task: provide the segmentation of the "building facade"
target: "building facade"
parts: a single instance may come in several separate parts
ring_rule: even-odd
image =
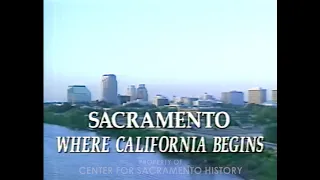
[[[253,88],[248,90],[248,103],[251,104],[262,104],[267,101],[266,100],[267,96],[266,89],[264,89],[259,87],[257,88]]]
[[[188,106],[192,106],[193,104],[193,102],[191,98],[189,97],[181,97],[181,101],[180,102],[184,105]]]
[[[189,98],[191,102],[198,101],[200,99],[195,97],[191,97]]]
[[[184,97],[178,97],[174,96],[172,101],[174,102],[172,103],[181,103],[182,102],[182,98]]]
[[[146,101],[148,101],[148,92],[145,86],[145,84],[139,84],[139,85],[136,91],[136,99]]]
[[[169,105],[169,101],[168,98],[165,97],[161,95],[156,95],[153,101],[153,104],[157,106],[162,106]]]
[[[213,106],[213,102],[210,100],[195,100],[197,101],[193,101],[193,106],[204,107],[209,107]]]
[[[134,104],[138,104],[144,106],[149,106],[153,104],[151,103],[150,102],[138,99],[135,99],[137,100],[127,102],[127,103],[122,104],[125,106],[126,106]]]
[[[228,94],[228,104],[236,105],[241,106],[245,105],[244,104],[244,93],[239,91],[230,91]]]
[[[127,91],[127,95],[130,96],[130,101],[132,101],[136,100],[136,91],[137,91],[135,86],[133,85],[132,85],[128,87]]]
[[[201,97],[200,99],[205,100],[213,100],[214,99],[213,96],[206,93],[204,93]]]
[[[68,86],[67,92],[67,96],[68,102],[73,104],[76,103],[86,103],[91,102],[91,93],[87,87],[83,85],[71,85],[73,86]]]
[[[277,103],[277,90],[272,90],[272,101],[276,103]]]
[[[119,103],[122,104],[126,103],[130,101],[131,101],[131,96],[125,95],[118,95]]]
[[[118,101],[118,88],[116,76],[113,74],[106,74],[102,76],[102,80],[101,85],[102,89],[101,100],[108,103],[116,104],[120,103]]]
[[[228,104],[229,102],[229,92],[222,92],[221,95],[221,99],[220,99],[223,103]]]

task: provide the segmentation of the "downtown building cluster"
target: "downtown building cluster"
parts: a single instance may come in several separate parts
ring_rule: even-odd
[[[118,94],[118,82],[115,74],[105,74],[102,76],[101,83],[101,93],[100,98],[99,100],[107,103],[116,105],[128,103],[137,103],[135,102],[144,103],[148,103],[148,92],[146,87],[145,84],[139,84],[137,88],[133,85],[129,86],[127,90],[127,94],[126,95],[122,95]],[[73,104],[78,103],[85,103],[90,102],[92,101],[91,94],[91,93],[88,88],[84,85],[73,85],[68,87],[67,94],[67,98],[68,102]]]
[[[260,87],[256,87],[248,90],[248,102],[245,102],[244,99],[244,93],[239,91],[235,91],[223,92],[221,95],[221,100],[223,103],[237,105],[252,104],[256,104],[270,106],[276,106],[277,104],[277,90],[272,90],[272,99],[271,101],[267,101],[267,89],[264,89]]]
[[[267,101],[267,90],[262,88],[253,88],[248,90],[248,100],[249,101],[245,102],[244,97],[244,93],[240,91],[236,91],[222,92],[220,100],[216,99],[212,95],[205,93],[199,97],[182,97],[178,98],[174,96],[171,102],[170,100],[164,96],[159,94],[154,97],[152,102],[149,101],[148,91],[145,84],[139,84],[138,86],[132,85],[128,86],[127,90],[125,95],[118,94],[118,83],[116,75],[112,74],[103,74],[101,81],[101,94],[99,100],[110,104],[119,105],[126,105],[134,103],[145,105],[153,104],[157,106],[179,106],[181,105],[190,107],[194,106],[199,107],[208,107],[223,103],[226,104],[230,104],[240,106],[247,104],[257,104],[271,106],[276,106],[277,102],[277,90],[272,90],[272,101]],[[69,103],[84,103],[92,101],[91,94],[88,88],[84,85],[74,85],[68,87],[67,94],[67,98]]]

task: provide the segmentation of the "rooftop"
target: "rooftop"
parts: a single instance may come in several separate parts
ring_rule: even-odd
[[[158,94],[155,96],[155,98],[160,99],[167,99],[165,96]]]
[[[113,74],[105,74],[102,76],[116,76]]]
[[[67,87],[87,87],[84,85],[70,85]]]
[[[249,90],[265,90],[263,88],[259,87],[256,87],[248,89]]]
[[[244,92],[233,90],[231,91],[229,92],[231,93],[242,93]]]
[[[128,95],[124,95],[118,94],[118,97],[132,97]]]

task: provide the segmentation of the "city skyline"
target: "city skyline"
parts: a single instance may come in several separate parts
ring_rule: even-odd
[[[192,1],[135,1],[123,3],[115,1],[76,1],[72,0],[64,1],[58,0],[52,1],[44,0],[44,101],[66,101],[66,87],[73,84],[82,84],[87,86],[92,93],[92,99],[99,99],[100,89],[99,80],[102,74],[110,73],[117,74],[119,94],[125,94],[128,85],[146,84],[150,98],[157,94],[161,94],[170,98],[174,95],[179,96],[199,96],[205,92],[219,98],[222,92],[234,90],[243,91],[247,100],[247,90],[253,87],[260,86],[268,90],[267,99],[271,99],[271,90],[277,87],[276,1],[200,1],[196,3]]]
[[[217,99],[222,100],[222,93],[236,91],[242,92],[244,96],[244,100],[247,101],[248,99],[248,92],[250,89],[261,88],[265,89],[266,91],[266,101],[270,101],[274,98],[272,92],[277,90],[277,88],[272,88],[270,89],[257,86],[256,87],[252,87],[242,91],[238,89],[231,89],[217,93],[218,94],[208,92],[208,91],[199,92],[198,94],[194,95],[188,95],[184,93],[184,95],[176,95],[179,93],[174,93],[171,95],[167,95],[160,92],[152,92],[152,95],[147,100],[152,101],[154,97],[158,96],[156,95],[161,95],[168,98],[168,99],[172,100],[173,96],[178,97],[194,97],[199,98],[204,95],[206,94],[210,96],[214,96],[212,97]],[[84,86],[89,89],[90,93],[92,94],[89,95],[92,96],[92,101],[99,100],[101,100],[102,96],[101,96],[103,89],[101,86],[93,91],[85,84],[73,84],[67,86],[67,90],[70,86]],[[128,95],[128,87],[130,87],[134,86],[136,92],[140,85],[146,86],[147,92],[149,95],[148,85],[140,83],[137,84],[132,84],[128,85],[123,89],[117,90],[117,94],[122,95]],[[63,102],[68,100],[67,94],[68,95],[67,93],[66,96],[63,100],[59,99],[55,99],[49,100],[44,99],[44,102],[52,102],[59,101]],[[119,82],[117,82],[116,86],[118,87],[119,86]],[[103,77],[106,75],[102,75]],[[91,93],[93,92],[95,92],[96,93]],[[115,74],[110,74],[113,75]]]

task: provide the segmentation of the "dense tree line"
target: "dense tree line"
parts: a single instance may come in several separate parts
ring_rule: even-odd
[[[63,113],[70,110],[70,109],[75,108],[69,103],[64,103],[61,105],[51,105],[45,108],[45,111],[49,112],[58,113]]]
[[[266,141],[270,142],[277,143],[277,124],[274,124],[267,126],[264,131],[264,136]]]
[[[252,119],[254,123],[262,125],[269,124],[277,123],[277,108],[268,106],[257,105],[253,104],[247,104],[243,109],[244,112],[248,112],[252,115]]]

